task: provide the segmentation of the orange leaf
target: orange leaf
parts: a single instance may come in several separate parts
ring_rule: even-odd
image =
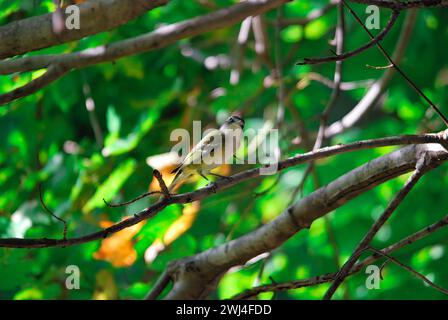
[[[116,267],[127,267],[132,265],[135,261],[137,257],[137,254],[134,248],[134,242],[133,238],[140,230],[147,221],[142,221],[142,222],[118,232],[103,240],[102,241],[101,246],[98,251],[94,253],[94,258],[100,260],[104,260],[109,262]],[[105,228],[113,224],[111,221],[103,221],[99,224],[104,228]]]

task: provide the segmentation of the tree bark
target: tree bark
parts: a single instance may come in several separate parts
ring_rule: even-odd
[[[167,270],[173,281],[173,287],[165,299],[199,299],[207,297],[215,288],[217,283],[229,268],[242,264],[262,253],[270,251],[280,246],[291,237],[304,228],[309,228],[312,222],[344,204],[350,200],[384,182],[411,171],[415,168],[417,162],[425,152],[429,159],[429,169],[436,167],[448,158],[448,153],[440,144],[422,144],[409,146],[373,160],[351,171],[312,193],[291,206],[275,219],[269,223],[246,235],[222,245],[190,257],[176,261],[169,266]]]
[[[0,27],[0,59],[1,59],[28,52],[80,39],[87,36],[110,30],[124,24],[133,19],[155,8],[166,4],[169,0],[98,0],[94,1],[88,1],[79,5],[80,13],[80,30],[74,29],[71,30],[64,28],[60,34],[54,32],[52,17],[53,13],[38,16],[16,21]],[[64,8],[62,10],[64,19],[65,17]]]

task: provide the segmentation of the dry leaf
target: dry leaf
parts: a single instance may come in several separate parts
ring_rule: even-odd
[[[101,246],[98,251],[94,253],[94,259],[103,260],[110,262],[114,267],[127,267],[132,265],[135,261],[137,257],[137,254],[134,248],[134,242],[133,238],[140,230],[147,221],[143,221],[135,225],[113,234],[109,237],[103,240],[102,241]],[[102,221],[100,224],[104,229],[113,224],[111,221]]]

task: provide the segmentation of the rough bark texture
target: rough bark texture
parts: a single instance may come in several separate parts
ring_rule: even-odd
[[[169,1],[167,0],[97,0],[95,1],[88,1],[79,5],[80,13],[80,20],[81,28],[70,30],[64,28],[62,32],[58,34],[53,31],[52,13],[25,19],[10,23],[0,28],[0,59],[68,42],[115,28],[126,23],[150,10],[165,4]],[[64,18],[66,17],[64,9],[62,11]]]
[[[227,8],[216,11],[199,17],[168,25],[159,28],[154,31],[132,38],[110,44],[106,46],[103,45],[78,52],[64,54],[44,55],[20,58],[13,60],[9,60],[0,62],[0,74],[6,74],[17,72],[29,71],[48,67],[51,64],[61,64],[68,68],[79,68],[103,62],[112,61],[127,56],[165,47],[179,40],[197,35],[217,29],[230,26],[241,21],[246,17],[263,13],[292,0],[253,0],[239,3]]]
[[[299,231],[310,227],[312,222],[344,204],[355,197],[386,181],[413,170],[418,160],[425,152],[430,160],[430,167],[436,167],[448,158],[448,154],[442,146],[437,144],[425,144],[409,146],[371,161],[360,167],[351,171],[312,193],[288,208],[274,220],[258,229],[244,236],[196,255],[179,260],[169,266],[168,271],[173,281],[173,287],[165,299],[199,299],[204,298],[215,288],[217,283],[225,272],[233,266],[242,265],[250,259],[260,254],[271,250],[279,246]]]

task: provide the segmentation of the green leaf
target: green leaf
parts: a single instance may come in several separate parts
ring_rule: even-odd
[[[288,42],[293,43],[297,42],[301,40],[303,36],[303,28],[302,26],[292,25],[294,26],[289,26],[283,30],[282,31],[281,36],[284,41]]]
[[[324,19],[317,19],[308,24],[305,28],[305,37],[308,39],[315,40],[319,39],[325,35],[328,31],[329,30],[329,26]]]
[[[105,206],[103,199],[109,199],[113,197],[120,189],[125,182],[134,171],[137,165],[136,161],[133,159],[128,159],[128,160],[120,164],[120,166],[112,172],[105,182],[100,185],[97,190],[93,197],[89,199],[82,209],[83,212],[86,213],[96,208],[100,208]]]
[[[162,110],[176,95],[176,91],[166,91],[159,95],[157,102],[146,111],[140,115],[140,118],[137,124],[131,132],[125,138],[117,138],[117,131],[113,131],[114,127],[116,130],[117,123],[112,123],[113,122],[117,122],[116,118],[118,115],[113,115],[113,111],[109,115],[112,127],[108,130],[112,133],[105,139],[105,146],[102,151],[102,154],[106,157],[111,156],[115,156],[126,153],[136,148],[142,139],[150,130],[159,118]],[[111,120],[114,116],[116,120]]]
[[[118,135],[121,127],[121,119],[117,113],[114,107],[115,106],[109,106],[107,110],[106,118],[107,122],[107,126],[109,133]]]
[[[0,249],[0,269],[2,270],[1,274],[0,289],[0,294],[3,292],[15,289],[21,286],[31,280],[33,280],[32,275],[32,270],[30,267],[30,262],[26,256],[27,252],[18,250],[13,251],[5,249]]]
[[[104,149],[103,147],[102,154],[105,156],[114,156],[126,153],[136,148],[138,144],[145,134],[147,133],[158,118],[160,114],[160,110],[150,109],[146,113],[142,114],[138,123],[130,134],[129,134],[124,138],[113,139],[112,141],[106,139],[106,145]]]

